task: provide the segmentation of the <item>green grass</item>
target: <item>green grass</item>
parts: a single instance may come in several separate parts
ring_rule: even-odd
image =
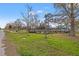
[[[6,32],[6,36],[8,40],[16,45],[17,49],[17,53],[18,53],[23,56],[47,56],[52,55],[50,56],[55,55],[76,55],[77,56],[78,55],[79,57],[79,41],[74,40],[76,39],[71,40],[71,39],[63,35],[63,36],[59,34],[48,34],[48,39],[43,38],[46,37],[42,34],[29,33],[23,32],[25,31],[21,31],[17,33],[15,32]]]

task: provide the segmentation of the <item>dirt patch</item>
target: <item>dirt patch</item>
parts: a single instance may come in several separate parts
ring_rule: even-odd
[[[4,42],[5,42],[6,49],[5,50],[5,54],[8,56],[19,56],[19,55],[16,50],[16,46],[10,42],[10,41],[6,39]]]
[[[79,41],[79,34],[75,34],[77,35],[75,36],[66,35],[66,37],[70,39],[70,40]]]

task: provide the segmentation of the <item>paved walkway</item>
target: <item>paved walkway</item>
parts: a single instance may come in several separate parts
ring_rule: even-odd
[[[5,56],[5,48],[3,42],[4,38],[4,34],[5,35],[3,30],[0,30],[0,56]]]

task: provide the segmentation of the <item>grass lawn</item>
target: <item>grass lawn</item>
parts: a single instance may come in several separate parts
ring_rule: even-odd
[[[70,39],[70,38],[63,34],[48,34],[48,39],[44,39],[45,36],[42,34],[28,33],[20,31],[20,32],[15,33],[17,32],[6,32],[6,36],[7,40],[10,40],[8,41],[16,45],[17,52],[19,55],[26,56],[46,56],[61,55],[78,55],[79,57],[79,41],[74,39]]]

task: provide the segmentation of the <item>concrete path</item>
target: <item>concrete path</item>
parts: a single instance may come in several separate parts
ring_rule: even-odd
[[[0,30],[0,56],[5,56],[5,48],[3,43],[4,37],[5,35],[3,30]]]

